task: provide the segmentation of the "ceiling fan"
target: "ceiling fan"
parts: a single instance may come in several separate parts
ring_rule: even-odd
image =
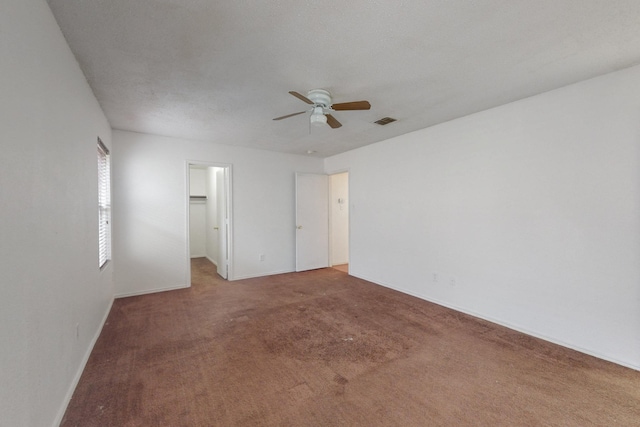
[[[368,101],[357,101],[333,104],[331,94],[327,91],[323,89],[313,89],[308,92],[307,97],[295,91],[289,91],[290,94],[312,106],[310,109],[303,111],[275,118],[272,120],[280,120],[309,112],[311,112],[310,119],[310,123],[320,125],[327,124],[332,128],[338,128],[343,125],[329,113],[334,111],[357,110],[368,110],[372,107]]]

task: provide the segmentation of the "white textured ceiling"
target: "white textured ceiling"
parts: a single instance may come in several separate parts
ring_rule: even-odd
[[[321,158],[599,75],[640,63],[640,0],[252,0],[49,0],[50,7],[113,128],[300,154],[312,150]],[[287,93],[290,89],[304,94],[312,88],[324,88],[332,92],[335,103],[366,99],[373,105],[370,111],[341,111],[333,114],[344,126],[338,129],[309,127],[306,114],[276,122],[271,118],[305,110],[307,105]],[[399,121],[382,127],[372,122],[388,115]]]

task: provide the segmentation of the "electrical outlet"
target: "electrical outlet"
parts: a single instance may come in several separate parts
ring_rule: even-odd
[[[455,277],[451,277],[450,280],[449,284],[453,287],[456,286],[456,279]]]
[[[438,282],[438,275],[437,273],[433,273],[433,282],[436,283]]]
[[[264,254],[260,254],[259,257],[259,261],[263,262],[265,260],[265,256]]]

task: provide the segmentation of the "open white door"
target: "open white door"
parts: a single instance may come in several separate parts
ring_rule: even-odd
[[[301,271],[329,267],[329,241],[328,194],[329,184],[328,175],[296,173],[296,271]]]
[[[227,279],[228,273],[228,237],[229,223],[227,201],[227,196],[226,192],[228,179],[228,168],[221,168],[216,171],[216,211],[218,238],[218,256],[216,260],[217,268],[217,272],[222,278]]]

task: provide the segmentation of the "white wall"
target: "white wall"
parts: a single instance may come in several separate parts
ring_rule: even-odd
[[[410,293],[640,370],[640,67],[633,67],[326,159],[326,172],[350,169],[351,247],[350,271],[353,275]]]
[[[3,0],[0,15],[0,133],[2,148],[0,159],[0,269],[0,424],[4,426],[46,426],[57,425],[112,301],[112,263],[101,272],[98,267],[97,155],[96,146],[98,136],[111,148],[111,130],[44,0]]]
[[[331,265],[337,265],[349,263],[349,229],[348,231],[349,222],[348,173],[344,172],[338,174],[334,174],[329,177],[330,187],[330,197],[329,204],[331,223],[330,229],[331,237]]]
[[[114,261],[118,267],[114,274],[117,295],[127,295],[182,287],[188,284],[186,209],[186,183],[187,161],[232,164],[233,242],[232,264],[230,274],[233,279],[293,271],[295,250],[294,175],[295,171],[322,173],[323,161],[319,159],[244,148],[119,131],[114,131],[113,181],[114,209]],[[265,261],[259,261],[259,254],[265,254]]]
[[[191,165],[189,173],[190,177],[189,185],[190,183],[189,191],[190,196],[206,196],[207,191],[206,184],[206,179],[207,171],[205,167]]]
[[[189,234],[190,256],[192,258],[204,257],[207,255],[206,250],[207,245],[206,232],[207,232],[206,223],[207,208],[206,201],[202,200],[190,201],[189,218]]]
[[[190,201],[189,208],[189,235],[190,257],[193,258],[206,256],[207,238],[207,200],[197,200],[195,199]],[[207,169],[191,166],[189,173],[190,177],[189,182],[189,194],[192,196],[207,196],[206,180],[207,176]]]

